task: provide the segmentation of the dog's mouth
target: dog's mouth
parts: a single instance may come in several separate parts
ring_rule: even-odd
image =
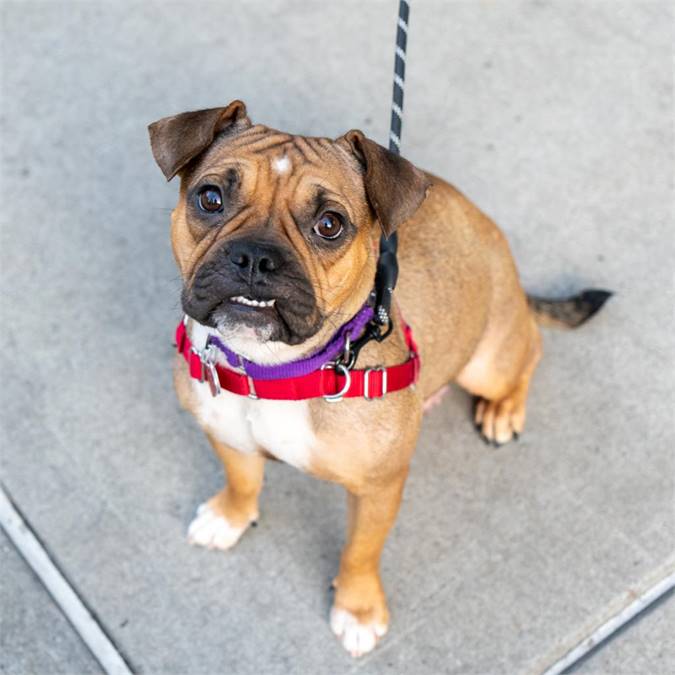
[[[276,298],[265,298],[253,295],[236,295],[225,299],[218,304],[210,314],[217,325],[224,322],[231,323],[237,323],[242,322],[250,325],[261,326],[278,322],[281,318],[281,313]]]
[[[264,298],[247,295],[236,295],[223,300],[213,311],[211,315],[213,321],[220,331],[225,325],[231,329],[234,325],[242,324],[261,329],[266,329],[265,334],[274,332],[272,326],[281,323],[283,319],[278,307],[276,298]]]
[[[215,306],[210,312],[206,323],[212,325],[224,336],[229,337],[245,334],[247,330],[252,331],[258,341],[266,341],[272,339],[283,339],[290,342],[294,342],[295,330],[288,324],[289,319],[293,324],[293,313],[287,302],[282,298],[274,298],[266,297],[255,294],[241,294],[227,297]]]
[[[275,298],[264,300],[241,295],[230,297],[228,302],[234,305],[242,306],[246,308],[257,309],[265,309],[274,308],[276,302]]]

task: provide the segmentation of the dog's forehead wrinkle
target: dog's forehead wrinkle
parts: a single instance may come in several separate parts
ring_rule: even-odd
[[[215,182],[222,180],[225,186],[234,185],[240,177],[240,172],[245,169],[241,162],[232,159],[219,162],[216,164],[206,164],[203,166],[197,167],[190,181],[191,185],[207,182],[209,178],[213,178]]]

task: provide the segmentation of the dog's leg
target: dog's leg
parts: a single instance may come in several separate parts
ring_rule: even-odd
[[[541,340],[538,328],[528,312],[510,325],[507,330],[499,329],[490,332],[456,380],[460,385],[478,397],[474,412],[474,422],[485,440],[499,446],[519,436],[524,428],[526,413],[526,401],[531,378],[541,357]]]
[[[258,517],[258,499],[263,483],[265,458],[260,455],[240,453],[210,437],[215,452],[224,464],[227,480],[226,487],[198,508],[197,515],[189,526],[188,537],[191,544],[226,550],[235,545],[244,532]]]
[[[385,540],[398,512],[407,473],[407,469],[385,485],[370,489],[364,494],[356,495],[348,492],[348,513],[347,542],[341,558],[339,574],[335,581],[336,593],[330,617],[331,628],[340,639],[345,649],[355,658],[372,650],[378,639],[387,632],[389,617],[385,596],[379,574],[379,562]]]

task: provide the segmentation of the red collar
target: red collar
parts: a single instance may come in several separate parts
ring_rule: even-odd
[[[185,325],[181,321],[176,330],[176,344],[178,352],[182,354],[188,364],[191,377],[208,383],[212,394],[216,396],[223,390],[255,399],[298,400],[323,397],[327,401],[338,401],[343,398],[362,397],[368,400],[383,398],[386,394],[403,389],[415,383],[419,377],[420,361],[416,344],[409,326],[403,323],[406,342],[409,352],[409,359],[404,363],[388,367],[379,366],[363,369],[349,369],[344,365],[331,362],[306,375],[270,380],[259,380],[214,362],[208,356],[194,348],[188,336]]]

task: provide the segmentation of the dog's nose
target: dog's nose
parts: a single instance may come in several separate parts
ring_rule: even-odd
[[[245,240],[232,243],[228,250],[228,257],[233,266],[237,269],[240,275],[250,283],[263,280],[280,268],[283,263],[283,258],[279,249],[272,245]]]

